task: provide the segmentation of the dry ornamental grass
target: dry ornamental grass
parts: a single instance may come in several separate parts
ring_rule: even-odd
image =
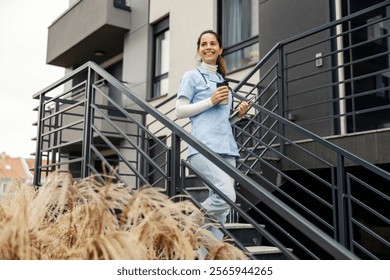
[[[249,259],[242,251],[227,242],[217,240],[205,228],[203,215],[189,215],[194,211],[198,211],[194,205],[186,200],[176,202],[154,188],[144,188],[138,191],[129,191],[128,187],[113,183],[108,179],[105,184],[100,184],[92,176],[76,183],[68,173],[53,173],[47,180],[45,184],[37,189],[31,185],[14,182],[0,198],[0,259],[5,260],[63,260],[67,259],[84,260],[192,260],[201,258],[200,248],[204,247],[208,252],[204,259]]]

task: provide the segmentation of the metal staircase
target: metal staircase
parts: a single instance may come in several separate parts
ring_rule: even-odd
[[[103,181],[102,173],[110,173],[115,180],[135,189],[145,186],[158,187],[172,197],[181,194],[187,195],[196,205],[200,205],[207,187],[212,189],[231,205],[232,211],[229,221],[222,229],[228,238],[255,259],[390,259],[390,245],[389,236],[390,220],[388,208],[390,200],[389,182],[390,173],[335,144],[333,140],[340,133],[338,125],[332,125],[332,134],[322,135],[316,134],[316,128],[322,123],[338,123],[345,118],[352,118],[357,125],[361,114],[390,109],[389,105],[357,111],[324,115],[322,111],[312,109],[321,104],[327,104],[331,107],[343,100],[357,97],[319,98],[319,102],[297,106],[293,98],[302,94],[316,94],[319,89],[333,90],[340,85],[341,81],[318,84],[311,88],[302,89],[292,85],[298,81],[324,74],[329,77],[338,68],[331,65],[316,72],[308,72],[299,77],[294,73],[295,68],[314,61],[301,54],[293,56],[301,51],[305,53],[316,44],[331,44],[337,37],[350,34],[331,34],[337,25],[349,23],[354,18],[364,16],[363,11],[321,27],[276,45],[244,78],[238,81],[231,80],[236,102],[256,96],[254,104],[247,117],[235,125],[234,129],[241,155],[236,169],[226,164],[222,158],[190,135],[188,120],[176,120],[174,109],[175,95],[154,107],[138,97],[119,81],[94,63],[88,62],[33,96],[39,101],[34,176],[34,185],[41,185],[46,175],[56,170],[70,170],[76,179],[93,175]],[[237,186],[237,203],[232,202],[194,171],[186,159],[186,152],[189,145],[193,146],[235,179]],[[298,112],[304,110],[314,112],[310,119],[300,120]],[[330,58],[345,50],[338,50],[322,56]],[[121,95],[120,99],[112,97],[113,90]],[[377,9],[377,5],[364,12],[371,13]],[[343,82],[352,83],[359,77]]]

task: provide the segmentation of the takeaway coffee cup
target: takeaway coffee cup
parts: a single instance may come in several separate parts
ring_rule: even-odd
[[[222,81],[224,82],[219,82],[216,84],[217,88],[223,86],[228,86],[228,81]],[[223,105],[228,105],[229,99],[227,98],[223,100],[218,104]]]

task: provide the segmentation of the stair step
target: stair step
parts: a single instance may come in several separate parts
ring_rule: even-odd
[[[270,161],[280,161],[280,157],[279,157],[266,156],[262,158],[265,160]]]
[[[251,162],[254,161],[259,160],[259,158],[254,156],[252,156],[245,159],[243,158],[239,158],[238,161],[239,162],[249,162],[247,161]],[[268,161],[280,161],[280,157],[274,156],[262,156],[261,158]]]
[[[237,240],[243,245],[246,246],[257,246],[262,244],[262,240],[263,238],[261,234],[257,230],[254,226],[248,223],[224,223],[224,228],[230,232],[235,238]],[[262,225],[258,225],[263,228],[266,226]]]
[[[279,248],[271,246],[263,246],[259,245],[261,246],[248,246],[244,247],[248,250],[248,252],[260,260],[284,260],[288,259],[282,252]],[[288,248],[287,250],[291,251],[292,253],[292,249]]]
[[[246,248],[250,253],[258,255],[263,254],[275,254],[282,253],[281,250],[276,247],[270,246],[247,246]]]
[[[202,191],[210,189],[205,186],[193,186],[191,187],[186,187],[185,189],[188,191]]]
[[[223,226],[227,229],[251,229],[255,227],[251,224],[247,223],[227,223]],[[259,226],[264,228],[266,226],[262,225],[259,225]]]

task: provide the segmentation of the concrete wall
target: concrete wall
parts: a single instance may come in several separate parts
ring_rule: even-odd
[[[132,10],[131,25],[131,30],[126,34],[124,42],[123,61],[123,72],[122,77],[131,91],[141,98],[146,98],[146,89],[148,65],[148,50],[149,46],[148,37],[149,32],[148,19],[148,13],[149,5],[148,1],[140,0],[133,0],[130,4]]]

